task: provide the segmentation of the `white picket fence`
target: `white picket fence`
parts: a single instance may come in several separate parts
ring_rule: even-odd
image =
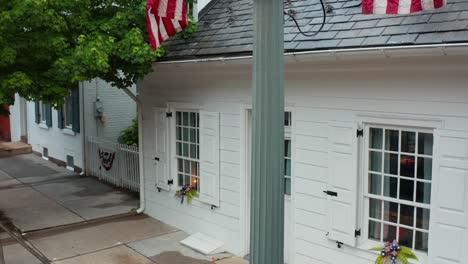
[[[138,146],[133,146],[115,143],[96,138],[88,137],[86,141],[86,174],[94,176],[113,185],[138,192],[140,183],[139,176],[139,153]]]

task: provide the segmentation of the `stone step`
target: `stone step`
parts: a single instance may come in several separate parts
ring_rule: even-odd
[[[32,149],[31,145],[21,142],[0,142],[0,158],[5,157],[32,153]]]

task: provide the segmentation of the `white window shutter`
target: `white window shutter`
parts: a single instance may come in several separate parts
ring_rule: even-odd
[[[199,192],[201,201],[215,206],[219,206],[220,198],[220,122],[220,117],[219,113],[200,111],[200,186],[200,190]]]
[[[357,124],[353,122],[347,122],[333,121],[329,123],[329,177],[328,190],[324,190],[329,192],[327,196],[328,202],[328,215],[329,219],[328,234],[329,239],[351,246],[356,246],[356,239],[355,235],[357,210],[357,194],[358,190],[357,186],[358,178],[358,147]]]
[[[169,126],[168,124],[169,120],[167,117],[166,108],[156,108],[155,113],[155,142],[156,144],[155,149],[156,183],[156,187],[161,189],[169,191],[170,187],[168,183],[169,177],[169,164],[168,153],[169,155],[168,146]]]

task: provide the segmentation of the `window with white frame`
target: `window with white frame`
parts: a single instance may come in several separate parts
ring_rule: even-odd
[[[366,183],[367,188],[364,193],[365,199],[367,234],[369,239],[381,242],[397,240],[403,245],[415,250],[427,252],[428,248],[432,177],[433,143],[433,135],[431,131],[399,127],[369,126],[366,140],[368,149],[366,153]]]
[[[176,111],[176,150],[178,186],[185,186],[189,185],[195,188],[199,191],[200,181],[200,177],[199,170],[200,166],[199,135],[199,113],[191,111]]]
[[[48,106],[41,101],[39,101],[39,109],[40,123],[46,123],[46,114],[47,116],[46,108]]]
[[[73,125],[73,105],[71,96],[70,96],[65,99],[65,102],[63,106],[63,125],[66,129],[67,128],[71,129]]]
[[[289,195],[291,195],[291,168],[292,164],[291,155],[291,135],[292,117],[292,113],[290,112],[285,112],[285,118],[284,122],[285,126],[285,144],[284,148],[285,152],[284,157],[284,176],[285,180],[284,187],[284,194]]]

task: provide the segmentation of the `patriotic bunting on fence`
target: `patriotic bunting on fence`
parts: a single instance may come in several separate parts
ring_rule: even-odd
[[[187,27],[187,7],[186,0],[147,0],[147,23],[151,45],[154,50],[155,50],[167,39],[173,36]]]

